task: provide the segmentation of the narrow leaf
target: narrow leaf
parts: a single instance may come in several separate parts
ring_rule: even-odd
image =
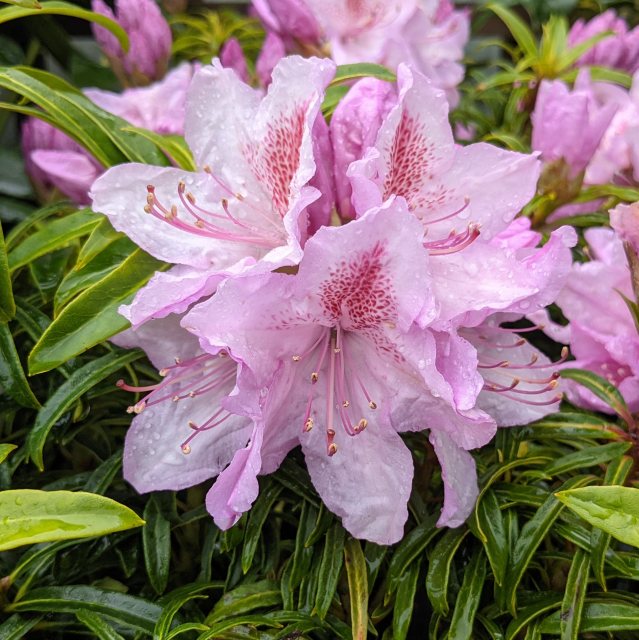
[[[39,409],[41,405],[34,395],[27,381],[8,325],[4,323],[0,323],[0,388],[16,402],[20,405],[28,408]]]
[[[8,322],[15,314],[16,309],[12,291],[12,286],[9,272],[7,254],[3,232],[1,224],[0,225],[0,322]]]
[[[379,64],[364,62],[356,63],[341,65],[338,66],[335,76],[329,86],[335,85],[361,78],[370,77],[391,82],[395,82],[396,78],[395,74],[387,68]]]
[[[567,579],[561,610],[560,622],[561,640],[578,640],[580,632],[581,618],[587,590],[590,567],[590,561],[589,554],[582,549],[577,549],[575,553]]]
[[[583,609],[582,616],[581,633],[588,633],[602,632],[608,634],[618,631],[635,631],[639,629],[639,607],[635,605],[608,601],[586,603]],[[543,621],[540,627],[541,634],[559,635],[560,631],[561,612],[557,612]]]
[[[450,529],[439,540],[432,551],[426,579],[426,591],[431,604],[436,612],[444,616],[448,615],[449,608],[448,599],[448,589],[452,560],[462,541],[469,532],[464,526],[456,529]]]
[[[458,640],[471,640],[475,639],[474,626],[474,619],[479,606],[486,576],[486,564],[484,555],[479,548],[473,556],[469,564],[464,571],[464,576],[461,588],[457,596],[455,607],[453,611],[449,632],[449,637]]]
[[[336,591],[343,563],[345,540],[345,532],[340,523],[334,523],[329,529],[326,534],[324,547],[320,562],[316,597],[314,611],[323,620],[329,609]]]
[[[126,328],[129,324],[118,312],[118,307],[130,300],[133,295],[163,264],[139,250],[134,253],[108,275],[74,299],[50,325],[29,355],[29,370],[32,375],[50,370],[56,367]]]
[[[415,562],[409,566],[408,570],[402,577],[397,590],[393,610],[393,622],[392,626],[393,634],[393,640],[405,640],[407,636],[412,618],[416,592],[421,563]]]
[[[171,550],[170,524],[163,513],[156,495],[152,495],[147,503],[144,512],[144,518],[146,525],[142,533],[145,564],[150,583],[158,594],[162,594],[165,590],[168,582]]]
[[[93,360],[74,372],[72,376],[50,397],[40,411],[33,427],[27,436],[26,447],[29,456],[38,467],[43,471],[43,449],[48,433],[59,418],[87,391],[106,378],[142,355],[139,351],[127,351],[110,353],[97,359]]]
[[[98,640],[124,640],[123,636],[118,633],[98,614],[88,611],[81,611],[76,614],[77,619],[86,626],[89,630],[93,632]]]
[[[554,476],[578,469],[585,468],[605,463],[621,457],[632,446],[630,442],[620,442],[616,443],[611,443],[591,447],[562,456],[547,466],[543,471],[550,476]]]
[[[538,55],[537,44],[532,30],[527,26],[525,22],[512,11],[501,4],[492,3],[487,5],[487,8],[493,11],[506,25],[525,56],[535,59]]]
[[[4,461],[11,452],[17,448],[17,445],[9,444],[0,444],[0,463],[4,462]]]
[[[366,640],[368,623],[368,591],[367,570],[365,558],[358,540],[351,538],[346,542],[344,549],[344,556],[349,589],[351,626],[353,640]]]

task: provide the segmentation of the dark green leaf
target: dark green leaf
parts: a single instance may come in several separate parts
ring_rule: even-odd
[[[6,322],[13,318],[15,314],[15,304],[12,291],[12,286],[9,272],[6,248],[1,223],[0,226],[0,322]]]
[[[549,476],[553,477],[567,472],[605,463],[621,457],[631,446],[631,442],[620,442],[618,443],[611,443],[590,447],[561,457],[547,466],[544,470]]]
[[[587,602],[583,607],[581,633],[596,632],[603,632],[608,634],[618,631],[633,631],[639,629],[639,606],[623,603],[603,602]],[[539,630],[544,634],[559,635],[561,615],[559,611],[544,620]]]
[[[522,608],[517,611],[517,617],[511,621],[506,630],[506,640],[514,640],[519,637],[521,633],[529,627],[532,621],[538,618],[545,613],[560,606],[562,600],[560,594],[549,594],[540,598],[533,604]]]
[[[464,572],[464,576],[461,588],[457,596],[449,631],[449,638],[457,640],[472,640],[477,636],[474,632],[474,621],[479,605],[486,578],[486,566],[485,557],[481,549],[477,549]]]
[[[50,397],[40,411],[26,441],[26,447],[29,456],[39,469],[43,470],[43,449],[49,432],[59,418],[85,393],[97,384],[123,367],[141,356],[140,351],[127,351],[110,353],[88,363],[74,372],[72,376]]]
[[[124,640],[123,636],[118,633],[99,615],[90,611],[81,611],[76,614],[77,619],[87,627],[91,631],[92,631],[99,640]]]
[[[31,374],[41,373],[56,367],[126,328],[129,324],[117,311],[120,305],[129,301],[136,291],[163,265],[140,250],[136,251],[108,275],[85,291],[71,302],[50,325],[32,351],[29,357],[29,369]]]
[[[403,575],[397,588],[395,600],[393,607],[393,622],[392,626],[393,634],[393,640],[405,640],[408,633],[412,618],[418,579],[420,571],[420,562],[413,562],[409,567],[405,574]]]
[[[219,600],[206,620],[206,624],[212,626],[216,623],[235,616],[242,615],[253,610],[281,604],[281,595],[277,584],[267,579],[259,582],[242,585],[227,593]]]
[[[343,563],[345,539],[345,532],[340,523],[334,523],[329,529],[326,534],[324,547],[320,561],[314,612],[323,620],[326,616],[336,591]]]
[[[441,537],[431,552],[429,565],[426,580],[426,589],[430,603],[435,611],[443,616],[447,616],[449,611],[448,596],[448,589],[452,560],[463,540],[470,531],[465,527],[450,529]]]
[[[146,571],[152,586],[158,594],[162,594],[165,590],[168,582],[171,552],[171,532],[170,525],[161,508],[156,495],[152,495],[146,505],[143,516],[146,523],[142,536]]]
[[[590,561],[589,554],[581,549],[577,549],[575,553],[567,579],[561,610],[560,620],[561,640],[578,640],[580,632],[581,618],[588,586],[588,578],[590,570]]]
[[[494,491],[488,490],[483,496],[477,507],[477,519],[480,525],[483,536],[482,542],[491,566],[496,583],[501,586],[504,579],[508,558],[508,546],[502,513]]]
[[[29,618],[25,619],[17,615],[12,615],[0,624],[0,640],[19,640],[25,636],[40,620],[39,616]]]
[[[0,322],[0,388],[21,406],[36,409],[40,408],[40,403],[34,395],[28,383],[21,365],[11,333],[7,324]]]
[[[110,617],[127,626],[151,635],[161,612],[161,607],[141,598],[96,587],[79,586],[47,587],[39,588],[32,591],[22,600],[8,606],[7,610],[16,612],[31,611],[47,613],[65,613],[76,614],[80,611],[87,611]]]

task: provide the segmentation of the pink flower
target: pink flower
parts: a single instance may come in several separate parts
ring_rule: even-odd
[[[171,31],[155,0],[115,0],[115,13],[101,0],[92,0],[92,10],[111,18],[120,24],[129,36],[129,51],[125,53],[115,37],[105,28],[92,24],[94,35],[106,56],[111,60],[117,75],[122,73],[135,84],[145,84],[163,77],[167,69],[172,43]]]
[[[324,177],[314,159],[328,128],[319,115],[324,89],[334,74],[334,66],[330,61],[292,57],[282,61],[274,71],[274,79],[266,96],[244,84],[232,70],[223,68],[218,61],[196,73],[189,91],[184,134],[199,168],[197,172],[138,164],[121,165],[113,168],[95,182],[91,192],[94,210],[107,214],[115,228],[124,232],[138,245],[161,260],[177,265],[173,270],[157,275],[138,296],[128,316],[135,325],[153,317],[182,312],[199,297],[212,293],[222,277],[239,272],[261,259],[261,268],[270,269],[298,263],[308,232],[327,218],[329,211],[322,194],[308,183],[317,176]]]
[[[494,420],[473,406],[483,383],[477,371],[473,348],[466,342],[426,328],[436,317],[437,309],[429,277],[429,257],[423,246],[423,227],[399,200],[389,200],[385,205],[342,227],[321,228],[307,243],[297,276],[275,273],[228,279],[211,299],[194,307],[181,324],[200,337],[201,345],[213,354],[222,347],[249,369],[261,391],[259,432],[247,449],[241,450],[211,492],[208,507],[215,517],[222,509],[228,516],[229,494],[240,495],[250,478],[274,471],[292,448],[301,443],[311,477],[325,504],[339,516],[350,533],[385,545],[401,539],[413,474],[410,454],[398,435],[400,431],[431,429],[430,437],[441,463],[445,485],[445,503],[439,524],[458,527],[468,515],[478,494],[473,459],[466,451],[484,444],[495,434]],[[456,370],[455,386],[463,379],[464,393],[457,393],[439,368]],[[237,509],[228,526],[238,519],[242,509]]]
[[[179,326],[179,317],[174,317],[152,321],[137,329],[125,331],[112,340],[124,348],[142,347],[163,378],[159,383],[145,387],[134,387],[120,380],[117,385],[125,390],[143,393],[143,398],[127,410],[135,416],[126,437],[123,460],[124,476],[140,493],[166,489],[177,490],[192,486],[217,475],[230,463],[237,450],[246,446],[253,430],[252,419],[232,413],[233,400],[230,396],[235,387],[238,370],[237,364],[224,353],[213,355],[203,352],[194,337]]]
[[[573,25],[568,35],[568,45],[573,47],[597,35],[611,30],[612,34],[596,44],[580,57],[578,63],[582,65],[599,65],[618,69],[632,73],[639,70],[639,28],[629,30],[625,21],[617,16],[613,10],[608,10],[587,22],[582,19],[577,20]]]
[[[270,84],[273,71],[277,64],[286,54],[285,44],[275,32],[268,32],[260,52],[257,58],[255,67],[259,86],[265,88]],[[233,68],[239,77],[245,82],[249,83],[251,79],[246,58],[238,40],[232,37],[225,43],[220,52],[220,62],[225,67]]]
[[[610,222],[618,237],[629,245],[635,254],[639,255],[639,203],[627,205],[621,204],[614,209],[610,211]]]
[[[461,63],[464,48],[469,38],[469,12],[454,10],[449,0],[361,0],[354,2],[343,0],[254,0],[253,5],[267,28],[280,36],[289,50],[322,50],[328,45],[331,57],[339,64],[359,62],[376,62],[394,69],[401,63],[410,63],[426,75],[438,86],[445,89],[453,105],[458,99],[456,87],[463,78],[464,69]]]
[[[611,103],[599,105],[594,94],[587,71],[581,71],[572,92],[562,80],[543,80],[540,85],[534,110],[531,117],[533,126],[532,139],[532,147],[541,153],[543,159],[547,164],[562,159],[567,162],[574,176],[585,170],[602,139],[615,114],[617,107]]]
[[[47,199],[49,191],[54,187],[77,204],[88,204],[90,200],[88,194],[91,185],[104,171],[102,165],[77,143],[60,131],[48,124],[35,118],[27,118],[22,129],[22,147],[26,170],[43,200]],[[183,134],[186,91],[193,76],[194,66],[184,63],[169,73],[163,80],[148,87],[124,90],[121,94],[95,89],[87,89],[84,94],[101,108],[122,118],[134,125],[163,134]]]
[[[639,410],[639,336],[630,311],[619,292],[633,300],[630,274],[622,243],[611,229],[593,228],[584,232],[594,259],[585,263],[574,263],[571,274],[556,301],[568,321],[568,339],[571,350],[576,360],[570,366],[590,370],[607,379],[621,391],[632,413]],[[566,381],[568,399],[578,406],[599,411],[610,412],[610,408],[585,388],[570,381]],[[602,302],[605,302],[605,313],[602,313]]]

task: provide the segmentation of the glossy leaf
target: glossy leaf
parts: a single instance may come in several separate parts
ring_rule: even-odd
[[[6,247],[2,227],[0,223],[0,322],[8,322],[15,314],[15,304],[12,291],[12,286],[9,272]]]
[[[633,425],[634,421],[623,397],[616,387],[603,378],[589,371],[569,368],[560,370],[561,376],[574,381],[580,384],[589,390],[602,400],[616,412],[629,425]]]
[[[366,640],[367,636],[368,620],[368,587],[366,562],[359,541],[350,537],[345,543],[344,552],[344,557],[349,590],[351,627],[353,640]]]
[[[584,487],[561,491],[555,494],[560,501],[592,525],[608,533],[617,539],[625,543],[639,548],[639,489],[619,486],[600,486],[596,487]]]
[[[618,631],[634,631],[639,630],[639,606],[611,601],[603,601],[599,602],[587,603],[583,607],[581,629],[582,633],[604,632],[609,634]],[[559,611],[544,620],[539,630],[544,634],[550,634],[559,635],[561,615]]]
[[[18,447],[16,445],[8,444],[0,444],[0,463],[4,462],[10,453]]]
[[[535,603],[518,609],[516,618],[511,621],[506,630],[505,640],[514,640],[521,637],[521,633],[528,629],[532,622],[547,612],[557,608],[561,605],[562,599],[559,594],[549,594],[544,596],[538,597]]]
[[[495,580],[499,586],[503,583],[508,559],[508,547],[502,512],[494,491],[488,490],[483,496],[481,500],[477,505],[477,517],[483,536],[482,542],[491,566]]]
[[[402,577],[397,590],[393,610],[392,635],[393,640],[405,640],[408,634],[412,618],[421,562],[413,563]]]
[[[124,51],[128,51],[129,44],[128,35],[121,25],[104,15],[87,10],[75,5],[57,0],[42,0],[29,6],[26,2],[20,3],[16,2],[14,6],[0,9],[0,24],[18,18],[42,15],[59,15],[73,17],[96,23],[110,31],[117,39]]]
[[[281,594],[276,584],[268,580],[242,585],[227,593],[219,600],[206,620],[206,624],[212,626],[216,623],[226,619],[245,614],[256,609],[267,607],[281,603]]]
[[[29,357],[29,369],[31,374],[41,373],[49,370],[65,362],[126,328],[129,324],[118,312],[118,307],[129,301],[137,290],[149,280],[163,264],[137,249],[128,259],[101,280],[86,290],[71,302],[50,325],[32,351]]]
[[[449,637],[458,640],[473,640],[475,636],[474,629],[474,619],[479,606],[486,576],[486,563],[484,554],[479,548],[474,554],[464,572],[464,576],[461,588],[456,598],[449,631]]]
[[[76,614],[80,611],[87,611],[112,618],[122,624],[151,635],[161,612],[161,607],[141,598],[92,586],[65,586],[61,587],[42,587],[29,592],[25,598],[8,606],[7,610],[16,612],[31,611],[50,613],[65,613]]]
[[[524,434],[533,439],[548,439],[555,440],[559,438],[591,438],[616,440],[626,437],[626,433],[610,420],[592,414],[563,412],[548,416],[523,428]]]
[[[0,551],[41,542],[92,537],[142,526],[144,522],[130,509],[110,499],[92,494],[80,492],[56,491],[44,491],[24,489],[0,491],[0,513],[2,513],[2,528],[0,532]]]
[[[588,579],[590,571],[590,561],[589,554],[581,549],[577,549],[573,559],[566,583],[561,610],[560,622],[561,640],[578,640],[580,632],[581,617],[588,587]]]
[[[34,395],[29,385],[24,372],[8,325],[4,323],[0,323],[0,388],[21,406],[36,409],[40,408],[40,403]]]
[[[339,578],[343,564],[345,540],[346,533],[340,523],[334,523],[327,531],[325,538],[324,546],[319,566],[315,604],[314,611],[321,619],[325,618],[337,589]]]
[[[13,271],[33,261],[40,256],[66,246],[78,238],[90,233],[99,221],[100,217],[87,208],[55,220],[45,225],[37,232],[27,238],[8,254],[9,269]]]
[[[554,522],[563,508],[563,504],[551,494],[544,503],[522,529],[518,539],[513,548],[513,554],[509,564],[504,582],[504,590],[507,595],[509,609],[514,615],[517,609],[517,588],[536,550],[548,533]],[[576,477],[569,480],[561,487],[566,490],[581,486],[591,481],[591,477]]]
[[[39,469],[43,470],[43,449],[49,432],[59,418],[87,391],[103,380],[142,355],[140,351],[128,351],[126,352],[114,352],[93,360],[74,372],[72,376],[50,397],[40,411],[26,441],[26,447],[29,456]]]
[[[40,621],[40,617],[23,618],[17,615],[12,615],[0,624],[0,640],[19,640],[22,638],[26,637],[27,633]]]
[[[452,560],[463,540],[469,532],[464,526],[459,528],[448,530],[439,540],[432,551],[426,579],[426,589],[429,600],[434,610],[444,616],[448,615],[449,608],[448,597],[448,589]]]
[[[538,55],[538,50],[536,41],[533,32],[519,16],[509,9],[501,4],[493,3],[487,5],[487,8],[494,12],[506,25],[524,54],[530,58],[535,59]]]
[[[123,636],[118,633],[98,614],[88,611],[81,611],[76,614],[77,619],[86,626],[89,630],[93,632],[98,640],[124,640]]]
[[[158,594],[162,594],[165,590],[168,582],[171,551],[171,527],[162,510],[157,495],[152,495],[146,505],[143,516],[146,523],[142,536],[146,571],[152,586]]]
[[[630,442],[618,442],[595,446],[571,453],[561,457],[547,466],[544,470],[549,476],[556,476],[571,471],[596,465],[602,464],[621,457],[632,446]]]
[[[330,86],[335,85],[354,80],[367,77],[371,77],[390,82],[395,82],[397,76],[386,67],[378,64],[365,62],[339,65]]]

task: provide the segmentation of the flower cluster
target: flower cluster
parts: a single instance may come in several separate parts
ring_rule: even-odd
[[[311,478],[326,505],[353,535],[386,545],[402,538],[413,474],[413,461],[400,433],[426,430],[441,467],[446,496],[438,524],[458,527],[470,513],[478,492],[474,461],[469,451],[490,442],[498,426],[523,424],[558,409],[557,367],[526,340],[527,332],[540,328],[524,319],[556,300],[570,272],[575,233],[571,227],[558,228],[540,247],[541,237],[519,213],[535,193],[541,165],[536,156],[507,151],[482,142],[459,148],[453,141],[445,93],[414,66],[399,64],[396,84],[364,79],[354,85],[328,126],[320,109],[336,65],[327,58],[289,56],[274,66],[267,92],[253,88],[218,60],[196,71],[188,91],[184,131],[198,171],[134,164],[111,168],[91,186],[92,206],[147,252],[174,266],[154,277],[122,311],[133,327],[115,339],[121,346],[142,346],[160,371],[161,382],[141,389],[121,381],[122,388],[143,394],[129,409],[135,416],[125,444],[124,475],[139,491],[183,488],[216,476],[206,504],[220,528],[232,526],[257,497],[259,476],[276,470],[290,450],[301,445]],[[380,24],[392,19],[378,6]],[[312,2],[294,4],[308,10]]]

